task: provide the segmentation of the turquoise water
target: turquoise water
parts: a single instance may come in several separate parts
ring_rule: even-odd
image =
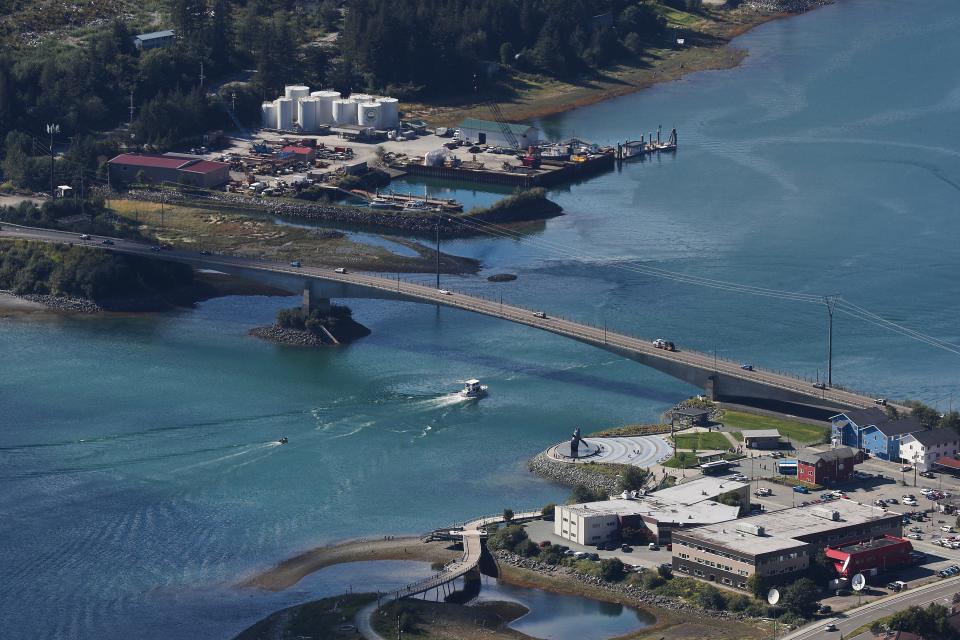
[[[226,638],[275,609],[308,599],[343,582],[320,574],[279,595],[235,589],[242,577],[315,545],[349,537],[423,531],[471,516],[562,499],[567,491],[529,476],[526,458],[581,425],[585,430],[651,419],[693,389],[640,366],[553,336],[460,312],[409,303],[350,301],[356,315],[374,334],[345,349],[306,351],[265,344],[245,334],[297,299],[251,297],[211,300],[193,310],[147,317],[0,320],[0,615],[10,638]],[[449,241],[445,249],[484,261],[480,277],[444,278],[444,284],[652,337],[661,335],[693,348],[811,376],[824,366],[826,313],[819,307],[687,285],[630,270],[637,265],[820,295],[834,292],[889,318],[959,343],[956,208],[960,174],[960,39],[960,7],[946,0],[899,2],[846,0],[822,10],[766,25],[736,41],[751,54],[739,69],[703,74],[551,119],[542,126],[602,142],[623,139],[662,124],[679,128],[681,149],[674,157],[631,166],[552,194],[568,211],[522,241],[500,238]],[[891,397],[916,396],[945,408],[957,381],[958,357],[845,316],[836,317],[834,380]],[[492,387],[490,397],[472,405],[455,401],[460,380],[476,376]],[[506,270],[520,275],[513,283],[489,284],[484,276]]]

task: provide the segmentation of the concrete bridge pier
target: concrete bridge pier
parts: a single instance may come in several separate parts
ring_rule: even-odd
[[[712,401],[719,401],[718,384],[717,375],[710,375],[707,379],[704,388],[705,396]]]
[[[318,310],[325,312],[329,312],[331,303],[329,297],[321,297],[315,293],[315,289],[317,282],[316,280],[304,280],[302,296],[302,309],[305,314],[309,314],[311,311]]]

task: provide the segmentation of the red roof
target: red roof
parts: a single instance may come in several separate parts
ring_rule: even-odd
[[[953,469],[960,470],[960,460],[955,459],[950,457],[942,457],[936,460],[935,464]]]
[[[207,174],[230,167],[226,163],[204,160],[183,168],[183,172]]]
[[[289,145],[282,148],[282,152],[287,152],[296,154],[301,155],[308,155],[314,152],[314,150],[308,147],[292,145]]]
[[[182,158],[166,156],[129,153],[125,153],[117,156],[110,160],[108,164],[115,164],[146,167],[177,169],[182,167],[194,161]]]

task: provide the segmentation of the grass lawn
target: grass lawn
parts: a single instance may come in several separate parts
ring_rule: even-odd
[[[696,456],[689,452],[679,452],[661,464],[666,467],[675,468],[694,468],[699,464]]]
[[[675,436],[675,442],[678,449],[717,450],[725,450],[730,448],[730,442],[723,434],[715,432],[699,432],[697,433],[680,434]]]
[[[144,234],[172,244],[249,257],[262,257],[282,261],[302,260],[307,265],[349,266],[374,271],[429,272],[436,268],[435,254],[419,243],[392,236],[390,241],[402,244],[420,254],[415,257],[396,254],[382,247],[356,242],[345,234],[319,228],[315,229],[276,224],[269,215],[248,214],[230,210],[214,210],[182,205],[165,205],[161,216],[161,203],[120,199],[112,199],[110,208],[123,218],[138,226]],[[443,254],[440,269],[447,272],[461,272],[461,260]]]
[[[777,429],[781,435],[797,443],[806,444],[824,442],[829,434],[829,427],[811,424],[785,419],[746,413],[737,411],[725,410],[720,420],[725,426],[746,430],[769,429]]]

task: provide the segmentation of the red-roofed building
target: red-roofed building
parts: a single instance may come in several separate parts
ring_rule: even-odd
[[[309,147],[296,145],[289,145],[281,148],[281,154],[291,154],[298,159],[309,163],[313,162],[315,155],[315,150]]]
[[[872,574],[907,565],[911,563],[912,559],[911,553],[913,549],[911,543],[905,539],[889,535],[881,537],[863,540],[838,546],[830,546],[825,549],[825,556],[832,561],[837,574],[844,577],[849,577],[859,573]]]
[[[229,180],[229,164],[176,155],[157,155],[133,153],[125,153],[115,157],[108,162],[110,183],[117,186],[137,181],[141,171],[146,181],[156,184],[170,182],[205,187],[213,187],[221,185]]]

